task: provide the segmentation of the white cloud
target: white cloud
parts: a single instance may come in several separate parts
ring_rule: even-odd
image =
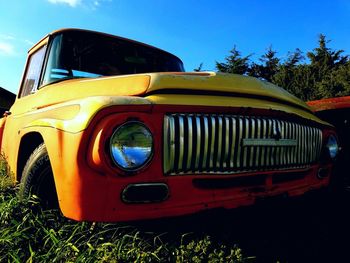
[[[88,9],[96,10],[99,7],[104,3],[110,3],[114,0],[46,0],[49,2],[53,4],[66,4],[70,6],[71,7],[76,7],[79,5]]]
[[[0,38],[2,39],[9,40],[14,40],[15,38],[14,37],[10,35],[0,34]]]
[[[47,0],[51,3],[56,4],[67,4],[72,7],[75,7],[81,3],[81,0]]]
[[[91,0],[86,0],[86,6],[91,8],[92,10],[96,10],[101,6],[106,3],[110,3],[113,1],[111,0],[95,0],[89,1]]]
[[[15,53],[14,48],[11,44],[3,42],[0,42],[0,54],[3,55],[14,55]]]
[[[25,39],[24,41],[23,39],[24,43],[25,43],[29,45],[29,46],[33,46],[35,43],[29,40]]]

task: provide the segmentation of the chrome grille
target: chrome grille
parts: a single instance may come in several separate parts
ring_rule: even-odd
[[[169,114],[164,117],[164,171],[166,175],[189,174],[231,174],[245,172],[290,169],[307,167],[318,159],[321,151],[322,143],[322,133],[320,129],[286,121],[271,118],[230,115],[198,114]]]

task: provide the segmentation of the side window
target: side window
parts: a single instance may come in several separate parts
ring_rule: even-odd
[[[21,95],[21,97],[23,97],[36,92],[39,84],[41,70],[44,58],[46,49],[46,45],[33,54],[29,58],[25,76],[24,79]]]

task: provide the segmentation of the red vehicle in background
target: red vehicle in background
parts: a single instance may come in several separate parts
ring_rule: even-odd
[[[336,186],[340,187],[344,190],[350,191],[350,175],[348,163],[350,160],[350,96],[345,96],[312,101],[308,102],[308,104],[313,110],[318,117],[334,125],[336,129],[339,139],[339,145],[340,149],[336,164],[334,171],[336,180],[335,179]]]

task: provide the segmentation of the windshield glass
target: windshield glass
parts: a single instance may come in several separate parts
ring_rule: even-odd
[[[157,72],[180,72],[184,71],[183,65],[180,59],[166,52],[135,42],[128,40],[97,33],[81,31],[69,31],[56,35],[53,39],[42,84],[43,85],[57,81],[74,78],[92,78],[104,76]]]

